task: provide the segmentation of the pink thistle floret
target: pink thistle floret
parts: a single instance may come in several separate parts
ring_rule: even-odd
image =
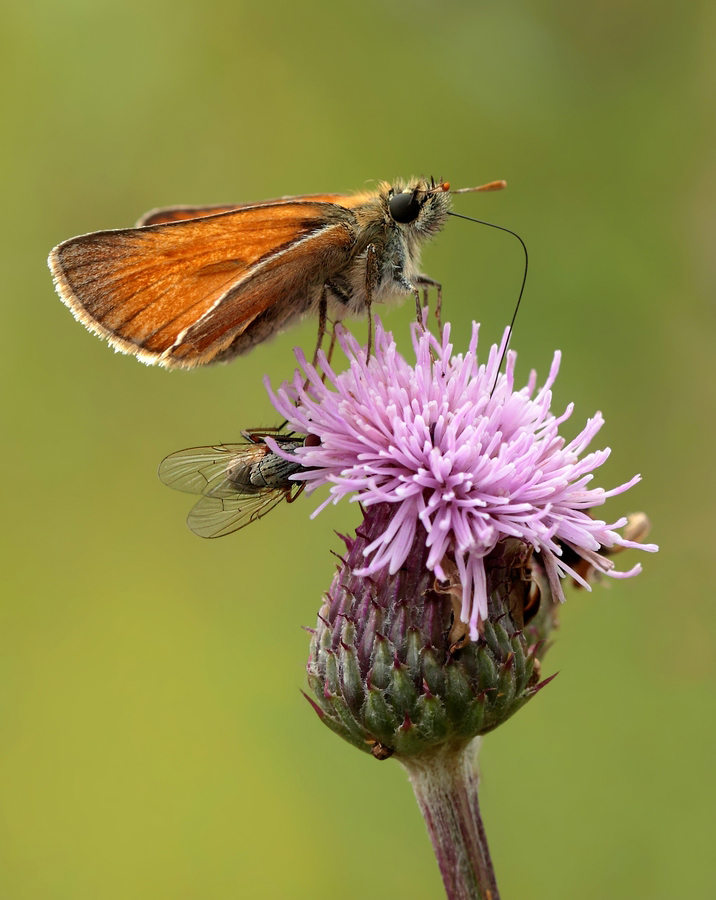
[[[469,623],[472,640],[477,638],[479,621],[488,616],[484,559],[501,539],[512,536],[532,545],[541,555],[554,597],[564,600],[559,578],[569,575],[589,589],[587,582],[560,558],[566,545],[597,569],[616,578],[639,574],[640,564],[623,573],[613,571],[613,562],[597,552],[617,545],[655,551],[656,546],[626,540],[615,531],[628,521],[624,518],[610,525],[585,512],[638,483],[640,475],[612,490],[589,486],[593,473],[609,457],[609,448],[582,455],[604,422],[598,411],[578,436],[567,444],[557,429],[572,415],[573,403],[557,418],[549,409],[561,354],[556,351],[546,383],[536,391],[536,372],[520,390],[514,390],[515,352],[507,352],[505,374],[497,374],[507,336],[490,350],[487,364],[477,364],[478,325],[474,325],[468,353],[454,355],[447,324],[440,341],[416,324],[412,332],[416,361],[412,366],[397,350],[392,336],[377,319],[375,351],[368,362],[365,349],[343,328],[337,325],[339,342],[349,361],[349,369],[336,375],[322,352],[317,359],[320,372],[296,349],[300,369],[274,393],[266,382],[273,404],[295,431],[318,436],[321,445],[300,447],[294,454],[306,468],[295,476],[309,491],[330,483],[330,496],[317,510],[348,495],[367,507],[381,502],[398,505],[386,531],[365,549],[367,564],[358,574],[367,576],[385,567],[393,574],[404,564],[420,522],[427,533],[428,566],[440,580],[446,580],[445,559],[454,558],[462,586],[462,620]],[[285,454],[271,441],[274,452]]]

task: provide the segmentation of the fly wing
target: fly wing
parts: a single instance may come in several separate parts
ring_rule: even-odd
[[[307,201],[331,203],[351,208],[352,195],[338,194],[316,194],[299,196],[286,196],[256,203],[236,204],[226,204],[210,206],[190,206],[180,205],[163,208],[156,208],[144,214],[137,222],[135,227],[141,227],[209,216],[257,206],[272,206],[293,201]]]
[[[229,475],[241,466],[249,467],[264,457],[269,451],[265,444],[249,443],[242,443],[192,448],[179,451],[167,456],[159,465],[158,474],[161,481],[169,487],[186,493],[225,496],[235,495],[242,489]]]
[[[187,524],[194,533],[205,538],[215,538],[229,534],[262,517],[282,500],[300,492],[302,484],[288,484],[287,479],[291,473],[290,464],[279,457],[275,459],[289,467],[274,487],[254,483],[251,476],[255,469],[272,452],[263,442],[253,442],[192,448],[176,452],[165,458],[159,466],[159,476],[163,483],[174,489],[203,496],[189,513]],[[285,441],[281,444],[287,446],[299,445],[303,441]]]
[[[225,498],[210,496],[203,496],[188,514],[187,523],[190,529],[200,537],[215,538],[227,535],[261,518],[291,493],[290,489],[265,490],[258,494]]]
[[[185,367],[208,363],[262,312],[288,294],[308,285],[315,287],[346,263],[355,238],[352,213],[337,204],[303,200],[237,209],[229,212],[138,228],[93,233],[65,241],[52,251],[49,261],[59,295],[78,320],[117,349],[135,355],[146,363]],[[221,309],[220,328],[203,327],[199,330],[200,346],[182,341],[191,328],[217,309]],[[224,299],[231,297],[231,304],[221,306]]]

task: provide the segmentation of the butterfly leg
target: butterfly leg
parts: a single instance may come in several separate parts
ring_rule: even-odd
[[[395,277],[395,281],[405,290],[413,294],[415,300],[416,316],[416,320],[422,330],[426,330],[423,323],[423,318],[420,292],[417,286],[406,279],[401,273]]]
[[[316,367],[318,360],[318,354],[321,348],[326,331],[327,315],[327,292],[324,285],[319,303],[319,322],[316,346],[313,358],[313,366]]]
[[[366,305],[368,320],[368,331],[367,360],[369,360],[372,352],[373,336],[373,323],[371,307],[373,295],[379,284],[380,274],[378,263],[377,251],[374,245],[370,244],[367,248],[366,253],[366,282],[365,286],[366,300]]]
[[[332,334],[330,343],[327,355],[327,361],[330,366],[337,339],[336,325],[340,325],[340,320],[336,320],[333,324],[332,330]]]
[[[441,312],[442,306],[442,285],[438,282],[424,275],[419,275],[416,279],[416,285],[423,288],[425,292],[427,306],[427,297],[429,288],[433,287],[436,289],[437,295],[435,314],[439,329],[442,330]]]
[[[327,289],[324,285],[319,303],[319,321],[316,345],[313,357],[312,365],[314,369],[318,367],[318,354],[321,349],[323,341],[327,328]],[[307,391],[311,380],[308,378],[304,381],[303,390]],[[325,381],[325,372],[320,380]]]
[[[327,354],[326,355],[326,361],[328,365],[330,365],[337,340],[336,325],[340,325],[340,320],[338,319],[331,323],[332,327],[331,334],[331,338]],[[321,382],[325,384],[327,373],[326,369],[324,368],[321,373]],[[308,379],[303,388],[307,390],[308,383]]]

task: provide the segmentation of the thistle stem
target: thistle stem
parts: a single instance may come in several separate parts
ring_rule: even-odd
[[[432,753],[399,760],[407,771],[419,805],[424,817],[443,879],[448,900],[499,900],[499,893],[479,809],[476,757],[481,739],[477,738],[463,747],[442,747]]]

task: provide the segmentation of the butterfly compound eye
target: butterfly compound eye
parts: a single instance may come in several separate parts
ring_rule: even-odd
[[[421,205],[415,192],[401,192],[394,195],[389,202],[389,210],[391,215],[395,221],[401,224],[406,224],[415,221],[420,213]]]

